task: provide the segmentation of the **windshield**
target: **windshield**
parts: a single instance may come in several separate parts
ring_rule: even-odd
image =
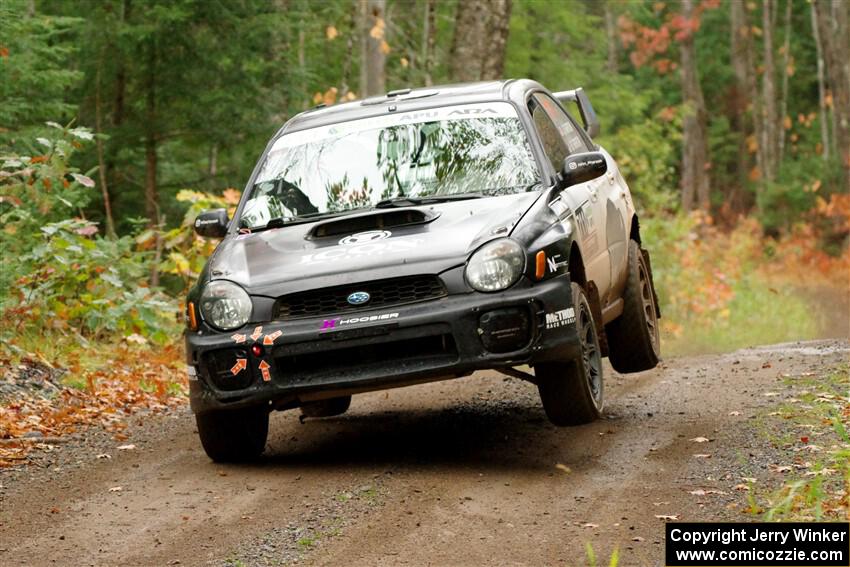
[[[275,142],[263,165],[240,217],[240,228],[264,227],[272,218],[288,220],[375,206],[379,201],[400,197],[433,197],[472,193],[496,195],[529,190],[540,179],[525,132],[511,104],[497,102],[453,106],[349,121],[287,134]]]

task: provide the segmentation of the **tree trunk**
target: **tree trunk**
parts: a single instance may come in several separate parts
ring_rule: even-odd
[[[114,96],[111,122],[113,135],[120,134],[120,128],[123,124],[125,116],[125,102],[127,81],[125,64],[123,55],[119,52],[111,56],[117,58],[114,86]],[[106,162],[106,174],[110,186],[114,189],[118,186],[120,178],[116,165],[116,148],[120,146],[120,138],[113,137],[111,146],[112,150],[107,153]],[[131,0],[124,0],[120,10],[120,23],[121,29],[129,18],[131,10]],[[120,190],[114,194],[113,204],[121,200]]]
[[[819,116],[822,152],[823,159],[827,162],[830,158],[830,153],[831,147],[829,131],[828,114],[826,102],[825,73],[825,69],[822,43],[820,37],[817,14],[816,3],[811,3],[811,16],[813,35],[815,40],[817,63],[817,73],[819,100]]]
[[[488,28],[490,40],[489,45],[485,42],[480,43],[484,48],[482,55],[482,71],[480,79],[484,80],[501,79],[504,72],[505,57],[509,30],[510,17],[512,9],[512,0],[493,0],[490,5]]]
[[[102,130],[102,112],[101,89],[101,70],[103,59],[102,54],[98,61],[96,73],[95,86],[95,118],[96,150],[98,162],[98,172],[104,206],[104,210],[106,225],[106,233],[110,238],[114,238],[116,234],[109,192],[107,182],[107,169],[104,157]]]
[[[344,34],[346,42],[346,52],[343,61],[341,76],[340,100],[345,100],[346,95],[350,92],[350,79],[352,62],[355,56],[354,49],[354,39],[360,37],[359,28],[360,19],[359,16],[359,7],[356,3],[352,3],[347,19],[347,29]]]
[[[209,177],[208,182],[208,186],[211,191],[215,189],[218,166],[218,142],[212,142],[209,155],[208,174]]]
[[[710,203],[709,194],[707,133],[706,128],[707,116],[704,99],[696,67],[696,58],[693,33],[681,41],[680,47],[681,57],[681,76],[684,105],[683,130],[682,197],[683,209],[687,211],[698,207],[708,211]],[[683,16],[687,19],[694,17],[693,0],[683,0]]]
[[[756,125],[758,118],[754,110],[754,101],[752,95],[755,90],[751,33],[743,0],[732,0],[730,4],[731,36],[731,58],[735,80],[730,111],[730,118],[734,129],[738,134],[738,190],[743,188],[752,166],[752,161],[746,140],[757,131]],[[744,198],[733,199],[731,205],[735,208],[745,208]]]
[[[424,78],[424,84],[431,87],[433,83],[432,73],[435,55],[436,29],[436,0],[425,0],[425,13],[423,19],[423,27],[422,52],[421,56]]]
[[[607,50],[607,62],[606,66],[609,73],[618,73],[618,57],[617,28],[616,21],[615,6],[612,0],[606,0],[604,3],[604,14],[606,30]]]
[[[484,80],[501,78],[503,73],[512,4],[512,0],[466,0],[458,3],[455,21],[455,27],[450,57],[450,75],[453,80],[463,82]]]
[[[850,189],[850,48],[848,24],[850,5],[843,1],[816,0],[815,5],[817,19],[826,67],[828,84],[832,94],[833,106],[835,147],[842,169],[842,186],[844,190]]]
[[[792,0],[786,0],[786,8],[784,24],[784,34],[783,55],[781,72],[782,76],[782,85],[780,97],[780,105],[778,129],[778,149],[777,168],[781,166],[784,157],[785,143],[785,120],[787,112],[789,84],[789,65],[792,60],[790,52],[791,25],[792,11]]]
[[[763,94],[763,134],[762,144],[765,150],[765,166],[764,175],[766,182],[770,183],[776,180],[778,151],[778,120],[776,102],[775,69],[771,14],[773,7],[773,0],[763,0],[762,13],[764,58],[763,56],[764,70],[762,86]]]
[[[145,138],[145,183],[144,187],[145,203],[145,210],[150,227],[160,229],[160,224],[157,190],[157,173],[158,161],[157,150],[158,134],[156,122],[156,60],[157,56],[155,40],[151,40],[149,47],[147,75],[145,82],[146,99],[145,106],[146,131]],[[156,244],[156,255],[152,266],[150,282],[152,286],[159,286],[159,260],[161,256],[161,236],[157,229]]]
[[[146,99],[145,110],[146,131],[145,136],[145,184],[144,188],[145,212],[151,226],[155,226],[157,222],[158,201],[157,196],[157,139],[156,116],[156,43],[152,40],[149,46],[147,74],[145,84]]]
[[[361,97],[380,95],[386,93],[385,74],[385,41],[386,24],[384,20],[385,16],[386,0],[360,0],[362,32],[361,47],[361,79],[360,83]]]

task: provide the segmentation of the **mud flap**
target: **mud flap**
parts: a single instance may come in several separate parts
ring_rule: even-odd
[[[605,326],[603,323],[601,304],[598,289],[594,282],[590,280],[587,284],[586,294],[590,305],[593,318],[596,325],[597,334],[601,355],[604,357],[608,356],[609,350]]]

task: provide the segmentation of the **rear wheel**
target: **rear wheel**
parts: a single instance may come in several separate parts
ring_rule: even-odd
[[[638,243],[632,240],[629,245],[628,273],[626,286],[623,295],[624,306],[622,315],[610,323],[605,329],[609,344],[609,359],[613,368],[620,373],[638,372],[654,368],[658,363],[660,356],[660,339],[657,310],[650,272]]]
[[[266,408],[246,408],[235,410],[214,411],[196,415],[196,420],[199,436],[203,447],[208,456],[215,462],[242,462],[254,459],[263,452],[267,440],[269,421],[269,413]]]
[[[351,395],[334,398],[310,402],[306,402],[301,405],[301,413],[306,417],[329,417],[343,414],[349,409],[351,401]]]
[[[559,426],[577,425],[594,421],[600,417],[603,409],[603,378],[601,356],[596,327],[588,301],[583,289],[574,282],[571,286],[575,316],[575,327],[579,337],[581,349],[581,356],[573,361],[546,363],[535,366],[535,374],[542,403],[547,416],[552,423]]]

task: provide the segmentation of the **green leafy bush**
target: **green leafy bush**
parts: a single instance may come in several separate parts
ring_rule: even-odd
[[[57,124],[48,123],[60,133],[54,138],[37,138],[30,155],[10,154],[0,157],[0,245],[3,251],[5,268],[0,276],[0,312],[9,325],[4,325],[3,334],[12,336],[25,330],[52,330],[75,333],[80,336],[101,339],[139,334],[158,342],[166,342],[176,331],[176,303],[158,290],[149,288],[146,283],[153,264],[153,252],[139,248],[133,235],[110,239],[99,236],[97,225],[82,218],[82,209],[91,199],[95,184],[93,180],[70,165],[74,153],[94,138],[85,128],[64,128]]]
[[[15,310],[19,323],[64,330],[71,329],[83,335],[97,338],[122,337],[139,333],[159,343],[166,343],[174,331],[176,304],[160,291],[147,287],[145,283],[150,267],[150,253],[137,251],[133,237],[128,236],[117,239],[96,238],[97,226],[87,221],[73,219],[49,224],[42,228],[42,242],[21,260],[32,268],[16,282],[15,294],[21,303]]]

